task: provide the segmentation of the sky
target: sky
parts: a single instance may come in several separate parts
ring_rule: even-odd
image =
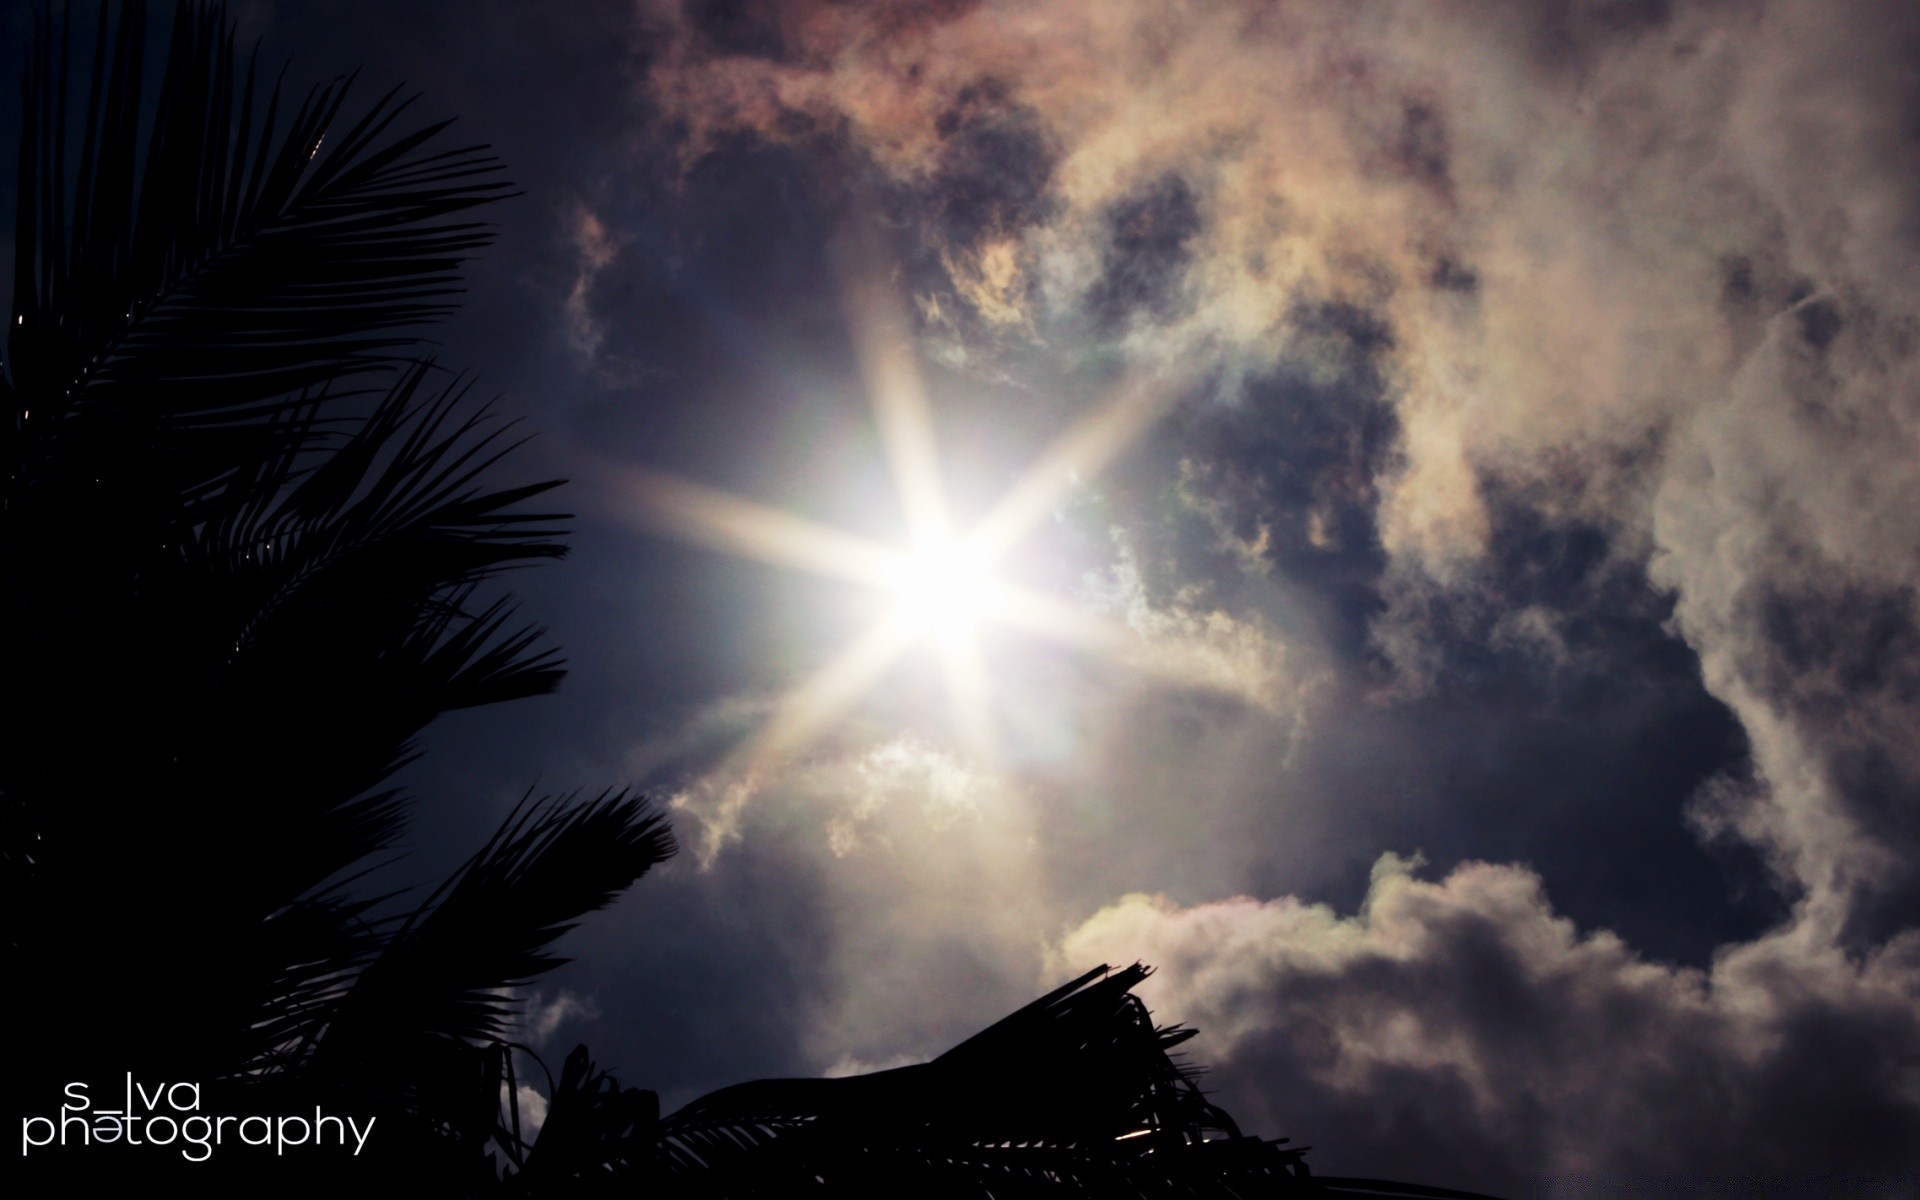
[[[576,1042],[669,1108],[746,1077],[853,1073],[925,1059],[1090,966],[1146,961],[1155,1017],[1195,1026],[1206,1088],[1248,1131],[1310,1144],[1314,1169],[1527,1195],[1705,1194],[1732,1176],[1766,1176],[1793,1194],[1912,1194],[1920,1162],[1920,11],[1907,4],[1596,0],[1473,2],[598,0],[569,4],[250,0],[233,13],[298,85],[359,67],[363,100],[404,81],[464,139],[491,142],[519,187],[436,350],[538,435],[504,473],[571,479],[572,555],[512,581],[571,665],[558,695],[442,719],[414,768],[416,865],[457,863],[523,793],[640,785],[670,813],[683,852],[565,943],[576,960],[529,992],[529,1038],[556,1062]]]

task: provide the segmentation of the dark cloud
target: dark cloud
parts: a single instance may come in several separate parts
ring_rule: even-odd
[[[1378,315],[1356,305],[1303,305],[1293,320],[1300,336],[1314,345],[1313,366],[1288,364],[1243,381],[1232,401],[1190,407],[1183,416],[1179,448],[1191,465],[1188,491],[1192,501],[1227,537],[1257,553],[1257,560],[1293,576],[1326,574],[1337,561],[1347,582],[1371,588],[1385,565],[1375,524],[1376,483],[1392,466],[1399,431],[1385,373],[1393,336]]]
[[[1676,9],[1673,0],[1538,0],[1507,8],[1493,26],[1518,26],[1525,47],[1536,64],[1547,71],[1575,76],[1588,69],[1618,43],[1653,33],[1669,23]]]
[[[1146,182],[1114,202],[1105,213],[1107,233],[1099,277],[1084,302],[1097,327],[1110,330],[1137,316],[1164,319],[1180,314],[1184,270],[1191,256],[1192,242],[1201,233],[1203,218],[1199,199],[1183,175],[1168,174]]]
[[[1396,168],[1429,185],[1443,196],[1451,190],[1451,153],[1444,115],[1433,105],[1419,100],[1409,100],[1403,106],[1399,135],[1391,144],[1390,161]]]
[[[1443,255],[1435,260],[1429,279],[1431,286],[1442,291],[1471,295],[1479,288],[1479,277],[1472,269],[1450,256]]]
[[[1053,209],[1048,187],[1059,155],[1033,109],[1016,101],[1006,83],[988,76],[962,87],[935,119],[934,128],[941,141],[934,172],[923,193],[935,214],[937,240],[968,249],[991,237],[1016,234],[1048,217]]]
[[[778,58],[788,48],[777,9],[768,5],[751,3],[746,0],[692,0],[684,9],[687,21],[713,53]]]

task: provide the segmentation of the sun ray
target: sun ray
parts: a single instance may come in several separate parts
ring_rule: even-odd
[[[1008,493],[967,536],[988,562],[998,561],[1081,480],[1091,479],[1136,440],[1167,411],[1176,393],[1158,381],[1143,381],[1123,385],[1116,396],[1100,409],[1075,424],[1034,463]]]
[[[883,280],[883,273],[868,262],[843,266],[843,296],[868,394],[912,539],[917,543],[951,537],[951,520],[941,479],[932,419],[914,344],[897,295]]]
[[[991,763],[998,759],[998,739],[994,728],[990,697],[990,682],[978,636],[973,629],[964,629],[954,636],[940,640],[939,649],[948,683],[955,726],[964,745],[979,761]]]
[[[1125,622],[1102,616],[1048,594],[1003,583],[995,585],[994,609],[1000,622],[1101,656],[1168,684],[1193,690],[1234,691],[1233,686],[1222,681],[1217,654],[1210,654],[1201,640],[1189,633],[1153,637]]]
[[[1064,644],[1110,657],[1119,657],[1138,635],[1127,625],[1098,615],[1048,594],[1006,583],[999,583],[993,588],[992,609],[1001,622]]]
[[[801,685],[788,692],[772,715],[740,755],[737,766],[743,774],[754,775],[810,743],[827,724],[847,710],[915,641],[917,633],[908,622],[891,615],[871,627]]]
[[[652,472],[633,469],[624,473],[623,485],[639,514],[664,531],[708,547],[778,565],[793,566],[832,578],[886,588],[899,576],[904,555],[884,545],[707,487]]]

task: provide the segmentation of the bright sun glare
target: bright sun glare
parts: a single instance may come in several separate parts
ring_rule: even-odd
[[[1111,653],[1132,642],[1131,632],[1066,600],[998,579],[994,568],[1079,479],[1091,478],[1166,410],[1165,389],[1130,386],[1052,445],[979,524],[961,533],[951,525],[928,404],[903,306],[882,284],[886,271],[869,271],[848,286],[848,309],[870,397],[911,537],[907,547],[886,545],[683,480],[630,469],[624,476],[638,515],[665,532],[720,550],[870,586],[891,600],[885,615],[785,697],[757,735],[735,755],[734,766],[748,775],[801,748],[854,704],[914,645],[928,645],[938,651],[960,739],[985,762],[996,755],[989,682],[979,636],[988,625],[1009,625],[1062,642]]]
[[[970,638],[987,619],[995,584],[990,563],[972,546],[953,538],[929,538],[901,557],[890,586],[898,618],[922,636],[943,644]]]

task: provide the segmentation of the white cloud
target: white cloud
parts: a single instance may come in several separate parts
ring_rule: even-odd
[[[535,1046],[543,1046],[549,1043],[562,1026],[576,1022],[597,1020],[601,1014],[597,1003],[590,997],[581,996],[563,988],[558,990],[549,998],[544,991],[535,990],[525,999],[521,1024],[524,1036]]]
[[[1387,854],[1379,861],[1364,907],[1351,917],[1299,901],[1235,899],[1183,908],[1153,895],[1128,895],[1063,938],[1052,959],[1058,976],[1100,961],[1146,960],[1160,969],[1143,990],[1156,1009],[1202,1029],[1195,1056],[1215,1066],[1212,1083],[1328,1147],[1338,1159],[1321,1170],[1415,1158],[1409,1144],[1448,1141],[1487,1159],[1475,1169],[1480,1185],[1512,1187],[1524,1177],[1629,1171],[1783,1173],[1849,1160],[1860,1171],[1913,1170],[1912,1147],[1883,1134],[1920,1121],[1920,934],[1908,934],[1857,960],[1792,933],[1727,950],[1705,971],[1648,962],[1609,932],[1583,933],[1550,909],[1537,875],[1518,867],[1468,863],[1437,883],[1417,878],[1414,864]]]
[[[1125,664],[1149,677],[1184,687],[1205,689],[1229,695],[1272,716],[1294,719],[1313,679],[1302,680],[1289,663],[1286,646],[1258,613],[1234,614],[1208,604],[1203,586],[1186,584],[1165,603],[1157,604],[1149,597],[1137,548],[1127,530],[1116,527],[1111,531],[1115,546],[1114,563],[1105,571],[1090,575],[1086,581],[1093,608],[1121,618],[1140,639],[1122,657]]]

